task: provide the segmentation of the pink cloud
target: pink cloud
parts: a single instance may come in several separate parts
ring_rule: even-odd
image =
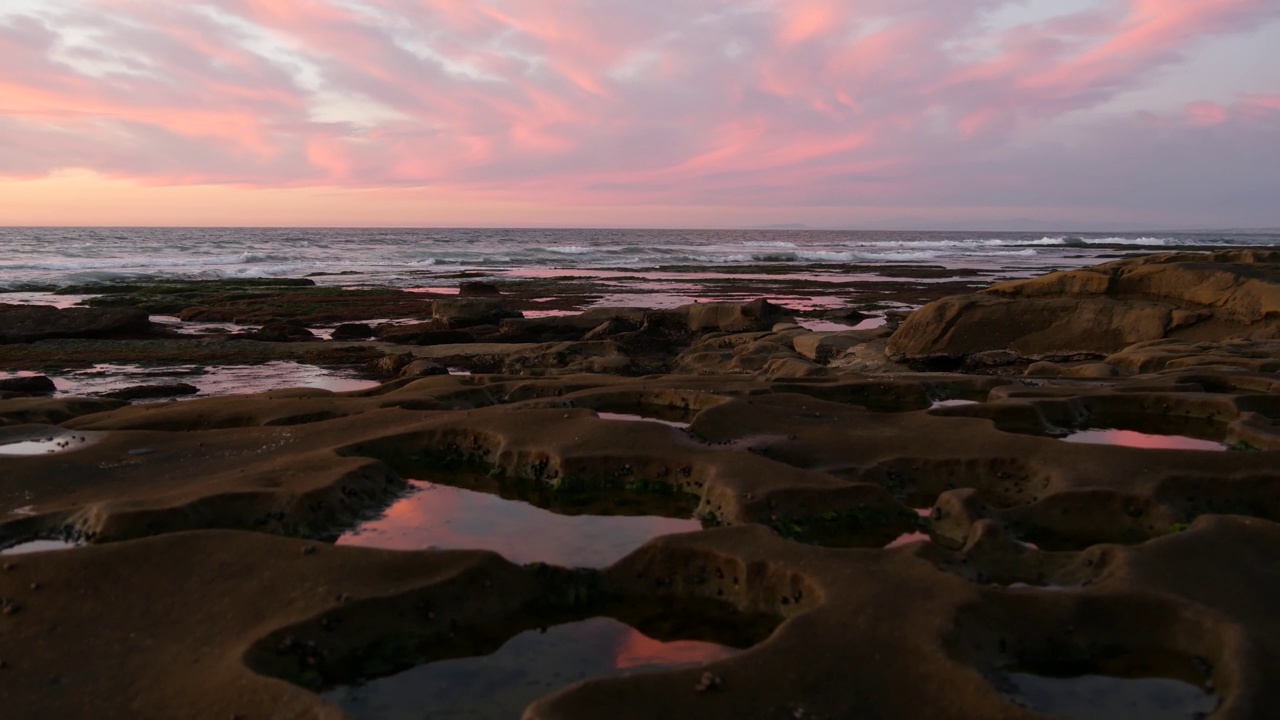
[[[1228,121],[1229,114],[1227,109],[1215,103],[1209,102],[1197,102],[1187,105],[1186,112],[1187,118],[1190,124],[1196,126],[1209,126],[1220,125]]]
[[[989,163],[1050,132],[1057,121],[1093,111],[1177,65],[1205,38],[1263,27],[1280,16],[1271,0],[1133,0],[1006,29],[989,29],[986,18],[1012,0],[888,2],[679,0],[531,3],[508,0],[307,0],[222,0],[205,6],[100,0],[32,16],[0,15],[0,143],[0,177],[36,178],[72,168],[154,184],[229,184],[253,187],[431,187],[509,201],[600,203],[912,203],[966,195],[943,184],[963,176],[970,187],[995,193],[1018,183]],[[1280,100],[1272,88],[1260,88],[1234,105],[1190,97],[1141,117],[1092,119],[1096,127],[1119,136],[1138,124],[1185,129],[1227,125],[1250,137],[1273,130]]]

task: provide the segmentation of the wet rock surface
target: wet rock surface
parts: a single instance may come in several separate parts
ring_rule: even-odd
[[[20,398],[0,400],[0,442],[87,436],[94,440],[45,453],[0,457],[0,549],[39,539],[63,539],[87,546],[5,557],[0,576],[0,706],[17,717],[343,717],[324,695],[436,661],[486,655],[528,630],[605,616],[644,629],[639,615],[656,604],[697,622],[653,636],[719,642],[720,624],[760,628],[730,653],[664,669],[539,689],[524,715],[532,719],[623,718],[948,718],[1139,717],[1149,694],[1165,717],[1272,718],[1280,708],[1280,628],[1272,609],[1280,602],[1280,381],[1264,312],[1240,336],[1150,340],[1088,362],[1061,358],[1022,374],[915,373],[884,358],[885,332],[815,334],[757,307],[587,317],[554,325],[600,336],[547,342],[408,345],[360,341],[389,359],[388,378],[420,362],[420,371],[360,392],[296,390],[134,405],[104,399]],[[401,523],[411,480],[464,488],[485,493],[561,515],[649,515],[699,521],[707,529],[658,537],[604,568],[514,565],[489,551],[355,548],[330,542],[384,512]],[[1127,442],[1083,445],[1071,439],[1086,432]],[[646,361],[678,372],[633,377]],[[477,375],[431,374],[468,363]]]

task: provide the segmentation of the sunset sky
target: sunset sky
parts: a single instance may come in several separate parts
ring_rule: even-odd
[[[742,226],[795,223],[819,227],[993,228],[1280,227],[1280,0],[210,0],[0,0],[0,225]]]

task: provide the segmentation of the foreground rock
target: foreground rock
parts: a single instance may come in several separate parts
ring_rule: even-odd
[[[1274,339],[1280,336],[1280,251],[1241,250],[1206,254],[1168,254],[1137,258],[1026,280],[999,284],[978,293],[947,298],[931,303],[911,315],[889,341],[887,352],[895,361],[956,366],[983,353],[995,353],[970,364],[982,365],[1005,364],[1025,359],[1046,360],[1103,357],[1137,343],[1169,338],[1197,342],[1229,338]]]
[[[72,452],[0,459],[0,543],[65,532],[92,543],[85,549],[0,558],[0,705],[15,718],[341,717],[315,692],[432,659],[490,652],[517,631],[661,604],[709,603],[727,623],[743,612],[785,621],[763,642],[715,663],[578,683],[535,701],[525,716],[537,720],[594,720],[605,706],[616,718],[875,717],[1041,719],[1009,696],[1010,675],[1066,665],[1093,668],[1130,653],[1172,658],[1221,699],[1214,718],[1262,720],[1280,706],[1280,629],[1271,610],[1280,600],[1280,506],[1274,469],[1280,448],[1280,379],[1250,369],[1191,369],[1097,386],[940,374],[872,378],[652,377],[430,377],[352,394],[299,390],[143,406],[47,399],[0,400],[0,421],[58,417],[63,427],[10,427],[13,436],[38,437],[70,432],[94,441]],[[626,501],[654,491],[688,497],[709,522],[732,526],[658,538],[601,572],[511,564],[488,552],[375,550],[330,546],[316,539],[377,508],[406,485],[394,468],[411,457],[441,470],[463,466],[567,499],[595,493]],[[1095,421],[1157,432],[1175,421],[1205,422],[1250,451],[1214,453],[1068,444],[1050,435]],[[684,411],[691,427],[606,418],[604,412],[654,413]],[[939,397],[986,402],[930,409]],[[149,679],[122,696],[120,688],[136,676]]]

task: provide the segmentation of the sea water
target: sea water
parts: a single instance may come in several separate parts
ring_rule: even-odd
[[[704,280],[731,277],[748,269],[773,275],[790,269],[844,280],[855,265],[858,273],[874,276],[905,264],[981,270],[991,279],[1029,276],[1050,270],[1088,265],[1133,252],[1280,245],[1280,233],[1041,233],[800,231],[796,230],[436,229],[168,228],[0,228],[0,302],[32,301],[31,293],[5,298],[6,293],[81,283],[121,280],[288,277],[319,275],[316,281],[337,284],[376,284],[404,287],[456,286],[460,270],[497,280],[517,274],[599,276],[624,284],[638,273],[663,272],[674,293],[696,298]]]

